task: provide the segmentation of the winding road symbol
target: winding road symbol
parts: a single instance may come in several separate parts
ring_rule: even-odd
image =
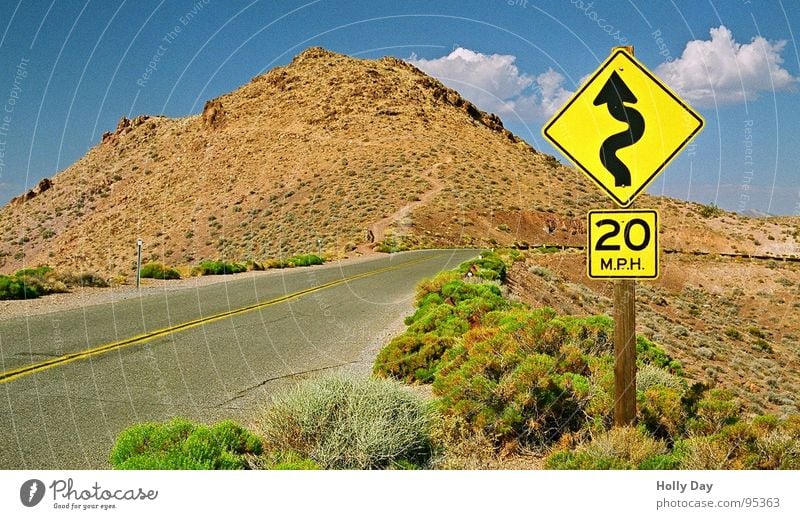
[[[631,174],[629,169],[616,155],[617,151],[626,147],[631,146],[640,140],[644,133],[645,123],[643,116],[635,109],[625,105],[624,103],[636,104],[638,100],[615,70],[609,78],[593,102],[594,106],[606,105],[611,115],[619,121],[628,123],[628,129],[608,137],[602,144],[600,150],[600,159],[604,167],[614,176],[616,187],[631,186]]]
[[[570,98],[542,128],[543,136],[616,203],[619,207],[629,207],[634,201],[701,130],[704,125],[703,118],[625,48],[615,48],[607,59],[587,78]]]

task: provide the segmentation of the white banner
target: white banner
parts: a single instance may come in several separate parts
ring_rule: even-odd
[[[3,517],[162,517],[188,517],[189,512],[208,517],[282,517],[415,518],[432,517],[542,517],[549,513],[557,517],[653,517],[800,518],[799,472],[773,472],[655,471],[641,472],[521,471],[452,472],[444,471],[377,471],[373,472],[311,471],[152,472],[138,471],[4,471],[0,473],[0,507]]]

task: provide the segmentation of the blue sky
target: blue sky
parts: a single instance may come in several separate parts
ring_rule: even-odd
[[[800,3],[792,1],[669,1],[659,2],[555,0],[361,1],[146,0],[115,2],[96,0],[0,0],[0,204],[70,165],[99,141],[103,132],[114,128],[120,117],[145,113],[181,116],[200,111],[204,101],[234,89],[312,45],[366,58],[392,55],[409,60],[458,89],[485,110],[497,111],[509,128],[546,153],[556,153],[541,137],[540,129],[549,114],[599,65],[614,44],[635,44],[636,57],[680,92],[706,118],[707,126],[695,142],[652,185],[649,192],[711,203],[733,210],[756,210],[779,214],[800,214],[800,83],[800,57],[796,35],[800,38]],[[155,71],[148,64],[157,56]]]

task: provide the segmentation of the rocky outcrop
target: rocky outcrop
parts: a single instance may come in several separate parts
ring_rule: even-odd
[[[222,104],[219,99],[214,99],[206,102],[203,110],[202,119],[205,127],[209,129],[215,129],[219,128],[223,125],[226,115]]]
[[[123,116],[120,120],[114,132],[106,132],[103,134],[101,142],[104,144],[109,144],[113,145],[117,143],[120,137],[127,134],[150,119],[150,116],[146,115],[141,115],[129,120],[127,117]]]
[[[40,181],[38,185],[37,184],[38,193],[42,193],[46,191],[52,187],[53,185],[53,181],[47,178],[45,178]]]
[[[24,194],[17,197],[11,199],[10,204],[13,206],[20,205],[34,198],[40,194],[52,188],[54,184],[52,180],[47,178],[43,178],[38,184],[36,188],[32,189]]]
[[[504,128],[502,121],[496,114],[484,112],[479,109],[472,103],[464,98],[456,91],[447,87],[439,81],[420,72],[412,65],[407,65],[421,74],[418,83],[421,87],[430,91],[433,99],[439,102],[445,103],[460,109],[478,123],[497,133],[501,134],[513,143],[521,145],[534,153],[538,153],[531,147],[508,130]]]

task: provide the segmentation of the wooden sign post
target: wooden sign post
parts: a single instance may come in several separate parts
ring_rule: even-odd
[[[614,425],[621,426],[633,424],[636,417],[636,349],[635,326],[635,291],[636,281],[628,279],[614,280],[614,309],[615,331],[614,343],[615,349],[615,396]]]
[[[636,360],[635,303],[636,279],[657,279],[659,267],[658,232],[658,212],[652,209],[631,210],[633,202],[705,125],[703,119],[639,61],[635,59],[633,46],[613,47],[611,54],[542,129],[543,136],[563,153],[622,209],[589,211],[587,225],[587,274],[590,279],[614,279],[614,312],[615,390],[614,423],[618,426],[632,425],[636,418]]]

